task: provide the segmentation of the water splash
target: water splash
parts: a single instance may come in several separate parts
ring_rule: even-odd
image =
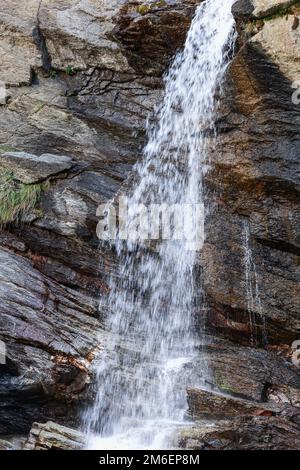
[[[109,341],[105,344],[97,366],[97,394],[93,407],[84,415],[89,438],[88,447],[96,449],[137,449],[170,448],[175,445],[172,439],[176,428],[184,423],[184,416],[186,409],[186,386],[196,385],[192,369],[197,353],[197,341],[194,335],[193,317],[202,284],[196,285],[195,266],[198,254],[190,245],[191,238],[176,240],[161,240],[156,243],[156,252],[152,251],[140,240],[136,243],[117,240],[115,247],[119,258],[119,274],[110,279],[110,295],[101,301],[109,311],[105,327],[111,334]],[[144,160],[135,167],[138,182],[127,197],[128,207],[134,207],[138,204],[204,204],[203,178],[208,168],[208,145],[214,132],[214,123],[216,107],[216,94],[220,87],[229,62],[229,53],[234,37],[234,22],[231,10],[234,0],[207,0],[198,7],[182,52],[177,55],[171,68],[165,79],[165,96],[157,112],[156,126],[147,128],[149,138],[144,153]],[[129,226],[136,216],[134,209],[129,215]],[[198,230],[191,225],[189,231]]]
[[[254,262],[251,243],[250,228],[248,221],[243,221],[243,241],[244,255],[245,277],[247,308],[249,315],[249,319],[251,331],[251,344],[253,345],[257,343],[259,327],[256,321],[258,313],[262,327],[262,340],[264,345],[267,346],[268,342],[267,333],[266,318],[263,312],[260,291],[260,282],[255,262]]]

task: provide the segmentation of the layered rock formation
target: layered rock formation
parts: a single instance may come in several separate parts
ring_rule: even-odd
[[[142,2],[75,0],[62,1],[34,0],[24,3],[17,0],[9,3],[1,1],[0,60],[0,78],[2,85],[2,105],[0,111],[0,176],[1,182],[0,199],[3,209],[0,215],[1,235],[1,303],[0,332],[7,349],[7,364],[1,366],[0,392],[1,398],[0,432],[4,434],[27,433],[33,422],[51,419],[65,423],[74,423],[80,398],[84,398],[92,369],[92,361],[101,347],[101,319],[104,312],[98,314],[98,298],[107,288],[105,280],[107,275],[114,271],[114,254],[98,249],[96,207],[113,197],[129,174],[133,164],[140,157],[144,143],[145,121],[159,99],[161,91],[161,75],[177,48],[183,44],[195,7],[195,1],[171,2],[153,6],[145,13]],[[138,33],[139,41],[133,40]]]
[[[142,155],[146,119],[160,99],[162,87],[161,77],[173,55],[183,43],[198,0],[135,1],[49,0],[0,2],[0,81],[2,85],[0,115],[0,227],[0,289],[1,295],[0,338],[7,346],[7,362],[0,366],[1,434],[27,434],[36,420],[44,424],[49,420],[78,427],[77,414],[89,392],[88,384],[92,381],[92,363],[107,335],[102,326],[103,311],[98,312],[98,297],[107,290],[106,277],[115,271],[116,261],[113,253],[98,247],[96,207],[112,198],[129,176],[133,165]],[[204,397],[200,391],[189,392],[190,413],[200,424],[180,437],[182,447],[191,448],[299,448],[300,369],[292,361],[292,342],[300,338],[299,282],[299,201],[300,105],[293,103],[293,82],[300,79],[300,50],[299,1],[239,0],[234,7],[238,32],[236,51],[227,79],[217,123],[219,136],[212,150],[212,170],[207,179],[208,199],[213,202],[207,226],[207,240],[198,264],[205,283],[206,306],[195,318],[200,330],[204,314],[207,318],[206,347],[195,367],[195,373],[208,363],[212,372],[211,387],[227,395],[224,403],[218,394]],[[58,436],[68,431],[55,428],[53,441],[45,442],[48,430],[37,424],[33,429],[28,445],[45,448],[60,447]],[[213,409],[212,402],[226,411],[215,415],[214,429],[203,427],[203,402],[207,404],[205,418]],[[10,447],[4,436],[2,446]]]

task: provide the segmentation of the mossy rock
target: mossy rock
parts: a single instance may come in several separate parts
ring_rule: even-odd
[[[151,3],[145,3],[141,5],[138,6],[137,10],[140,15],[144,15],[156,8],[159,8],[164,6],[167,4],[165,0],[161,0]]]
[[[0,173],[0,226],[5,226],[12,223],[20,223],[36,206],[39,203],[42,192],[48,187],[49,183],[43,183],[27,184],[21,183],[14,178],[14,173],[10,170],[5,170]]]

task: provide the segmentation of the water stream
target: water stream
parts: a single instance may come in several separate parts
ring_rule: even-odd
[[[247,308],[249,316],[249,321],[251,332],[251,343],[253,347],[260,342],[266,347],[268,343],[266,319],[263,313],[260,290],[260,282],[255,262],[253,258],[253,253],[251,239],[250,227],[249,223],[246,219],[243,225],[243,242],[244,256],[245,276],[245,280]],[[257,322],[259,319],[259,325]]]
[[[163,449],[176,447],[175,434],[178,427],[187,425],[184,419],[187,406],[186,399],[186,387],[196,385],[192,366],[199,351],[193,325],[193,316],[200,298],[201,284],[195,273],[195,267],[203,235],[203,220],[194,225],[192,218],[185,220],[186,237],[156,240],[152,250],[144,240],[115,240],[115,248],[119,262],[119,273],[109,280],[110,293],[100,303],[109,311],[104,328],[111,334],[106,344],[102,345],[102,351],[97,363],[97,394],[93,405],[85,415],[89,449]],[[136,165],[137,182],[125,198],[130,209],[127,224],[132,227],[137,217],[136,208],[138,204],[164,204],[168,206],[203,207],[204,201],[203,179],[208,169],[209,162],[208,145],[214,134],[214,122],[217,104],[216,95],[220,88],[229,62],[229,52],[234,39],[234,22],[231,12],[233,0],[206,0],[197,9],[183,49],[176,57],[165,79],[165,91],[163,100],[156,112],[156,125],[148,125],[148,142],[145,148],[143,160]]]

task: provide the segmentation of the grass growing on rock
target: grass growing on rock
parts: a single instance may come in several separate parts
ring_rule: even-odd
[[[16,222],[17,223],[21,222],[28,213],[35,208],[40,199],[42,192],[46,187],[46,183],[25,184],[19,182],[15,179],[12,170],[4,170],[0,175],[0,226],[4,226],[10,223]]]
[[[265,21],[266,22],[274,20],[278,18],[286,17],[291,14],[292,14],[292,11],[290,7],[286,8],[284,8],[273,14],[268,15],[262,18],[264,22]]]
[[[152,9],[164,7],[166,5],[166,1],[164,0],[160,0],[149,3],[143,3],[143,4],[138,6],[137,9],[138,13],[142,15],[144,15],[152,10]]]
[[[65,72],[68,76],[72,76],[75,75],[75,71],[74,70],[71,66],[67,66],[65,70]]]

